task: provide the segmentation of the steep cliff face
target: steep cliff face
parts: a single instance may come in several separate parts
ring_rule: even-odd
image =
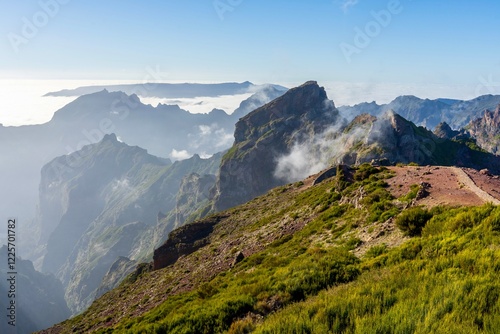
[[[180,226],[184,224],[189,217],[191,215],[201,208],[205,207],[209,204],[212,190],[215,185],[216,176],[211,174],[200,175],[196,173],[192,173],[183,178],[176,200],[175,215],[175,226]]]
[[[482,148],[491,153],[498,155],[500,154],[500,105],[498,105],[494,111],[486,110],[482,117],[472,121],[466,128],[472,137],[476,139],[477,144]]]
[[[223,158],[217,183],[216,195],[214,209],[223,210],[245,202],[284,182],[274,176],[277,156],[288,152],[298,142],[304,142],[321,133],[329,126],[333,125],[339,119],[339,114],[332,101],[328,100],[324,89],[318,86],[316,82],[310,81],[299,87],[290,90],[285,94],[242,118],[236,125],[234,145]]]
[[[148,204],[144,195],[153,187],[157,192],[162,185],[161,175],[168,167],[168,163],[148,154],[146,150],[136,147],[131,147],[118,141],[115,135],[107,135],[100,143],[88,146],[68,156],[63,156],[54,160],[43,168],[40,189],[40,206],[39,225],[42,231],[39,243],[47,245],[42,267],[42,271],[57,274],[80,239],[89,227],[94,228],[98,220],[107,221],[106,225],[120,225],[138,220],[155,222],[157,213],[162,207],[161,203]],[[155,211],[145,210],[144,205],[157,206]]]

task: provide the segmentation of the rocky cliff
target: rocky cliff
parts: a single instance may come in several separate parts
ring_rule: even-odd
[[[486,110],[481,118],[472,121],[466,128],[466,129],[473,138],[475,138],[478,145],[489,152],[498,155],[500,154],[500,105],[498,105],[494,111]]]
[[[190,216],[194,214],[198,210],[203,208],[209,205],[212,194],[211,193],[215,185],[216,176],[211,174],[200,175],[196,173],[186,175],[183,179],[176,199],[175,216],[175,226],[180,226],[184,224],[186,220],[191,221]]]
[[[311,81],[299,87],[290,90],[282,96],[245,116],[236,124],[234,145],[223,158],[217,183],[214,209],[223,210],[249,200],[284,182],[274,176],[277,156],[289,152],[294,145],[311,139],[316,135],[323,132],[327,127],[336,123],[339,118],[339,114],[332,101],[328,100],[324,89],[318,86],[317,82]]]
[[[154,251],[153,262],[153,270],[161,269],[174,263],[178,260],[180,256],[190,254],[209,243],[208,237],[212,232],[215,225],[227,216],[222,215],[215,215],[199,222],[185,225],[171,232],[166,242]]]

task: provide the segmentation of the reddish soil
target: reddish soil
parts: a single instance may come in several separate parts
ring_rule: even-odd
[[[494,202],[495,199],[500,201],[500,178],[474,170],[451,167],[435,166],[417,167],[406,166],[406,167],[389,167],[396,175],[387,181],[389,185],[389,189],[395,197],[399,197],[409,193],[411,185],[425,182],[431,185],[428,190],[430,195],[418,201],[417,204],[431,207],[438,205],[467,206],[480,205],[487,202]]]

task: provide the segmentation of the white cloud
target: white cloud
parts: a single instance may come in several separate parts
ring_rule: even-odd
[[[241,102],[249,98],[253,93],[245,93],[247,94],[226,95],[215,97],[207,97],[185,98],[170,99],[150,97],[140,97],[141,102],[145,104],[150,104],[155,107],[160,103],[170,105],[177,104],[179,107],[192,113],[208,113],[214,109],[220,109],[225,111],[226,113],[231,114],[234,110],[238,108]]]
[[[123,179],[121,180],[114,180],[114,182],[112,184],[112,190],[113,192],[118,191],[127,192],[131,190],[130,184],[128,179]]]
[[[232,133],[228,133],[226,129],[219,127],[218,123],[214,123],[210,125],[200,125],[198,128],[199,132],[190,134],[189,136],[191,140],[190,143],[190,147],[196,150],[201,147],[205,147],[209,145],[216,148],[221,150],[230,147],[234,140],[234,137]]]
[[[184,160],[190,158],[192,155],[187,152],[189,151],[183,150],[179,150],[173,149],[171,153],[170,152],[170,157],[174,160]]]
[[[210,126],[206,125],[200,125],[199,128],[200,131],[202,136],[209,135],[212,133],[212,128]]]

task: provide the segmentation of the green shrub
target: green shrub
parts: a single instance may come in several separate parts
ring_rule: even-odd
[[[366,163],[359,166],[354,175],[354,180],[359,181],[365,180],[366,179],[370,177],[370,176],[379,172],[379,170],[371,165],[367,163]]]
[[[370,258],[374,258],[379,256],[385,253],[387,253],[388,249],[386,244],[384,242],[384,244],[372,246],[373,247],[369,248],[365,254],[365,257]]]
[[[421,207],[414,207],[402,212],[396,219],[396,225],[402,230],[405,235],[410,236],[417,236],[421,235],[422,229],[426,224],[432,217],[431,213],[425,209]]]

